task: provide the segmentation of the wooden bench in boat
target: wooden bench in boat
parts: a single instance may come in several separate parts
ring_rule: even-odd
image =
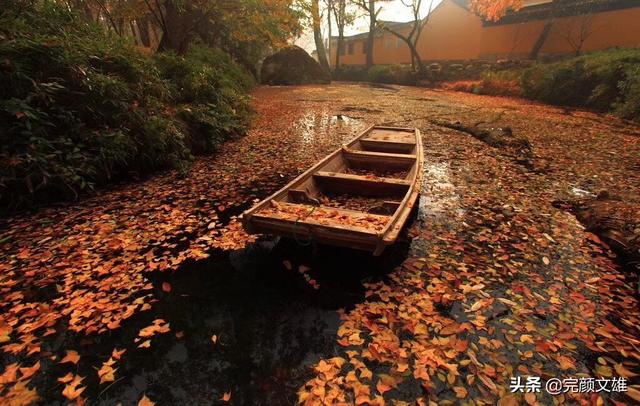
[[[296,238],[309,238],[322,243],[372,251],[375,255],[379,255],[386,246],[395,242],[418,198],[422,179],[423,153],[419,130],[414,129],[378,126],[372,126],[346,145],[329,155],[277,192],[245,212],[242,217],[245,229],[251,233],[267,233]],[[361,200],[367,203],[366,211],[345,207],[337,207],[346,200],[345,206],[354,204],[360,208]],[[328,199],[331,204],[325,204]]]

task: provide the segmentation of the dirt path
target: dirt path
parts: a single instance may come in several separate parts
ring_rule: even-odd
[[[217,156],[199,160],[186,178],[170,173],[104,193],[81,203],[8,220],[0,232],[0,339],[4,369],[0,391],[5,398],[28,400],[36,395],[46,402],[78,397],[109,404],[137,402],[144,394],[161,404],[221,402],[227,392],[236,404],[293,404],[299,399],[309,402],[383,400],[457,402],[468,395],[479,403],[537,401],[541,403],[586,401],[592,396],[632,403],[628,395],[613,393],[547,395],[509,395],[510,377],[626,377],[637,400],[640,352],[639,309],[630,278],[617,268],[613,254],[566,212],[552,207],[553,200],[608,189],[640,205],[640,130],[610,118],[584,113],[567,114],[562,110],[514,100],[410,88],[339,84],[293,88],[259,88],[254,95],[258,116],[250,135],[224,146]],[[255,199],[267,195],[372,122],[420,127],[423,132],[427,164],[419,217],[409,231],[412,241],[399,244],[381,261],[344,250],[327,249],[314,257],[311,250],[262,239],[254,244],[233,219]],[[436,120],[492,123],[496,126],[510,126],[515,134],[528,137],[542,171],[533,171],[507,151],[490,147],[468,135],[431,124]]]

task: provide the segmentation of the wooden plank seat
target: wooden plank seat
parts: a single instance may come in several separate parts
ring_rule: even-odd
[[[392,140],[382,140],[364,139],[364,138],[359,140],[363,150],[368,151],[383,152],[404,154],[408,154],[412,153],[415,149],[416,145],[414,142],[396,141]]]
[[[386,170],[400,170],[409,169],[416,161],[416,156],[409,154],[401,154],[353,150],[345,148],[343,154],[344,158],[348,163],[350,167],[356,168],[369,169],[378,168]]]
[[[411,181],[402,179],[377,177],[371,177],[359,175],[331,172],[319,171],[313,174],[313,177],[323,190],[336,193],[346,193],[354,195],[367,196],[385,196],[402,195],[406,193],[412,183]]]

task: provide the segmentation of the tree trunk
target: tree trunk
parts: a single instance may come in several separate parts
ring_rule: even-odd
[[[339,72],[341,68],[341,52],[344,48],[344,35],[342,30],[340,30],[337,42],[336,58],[335,67],[336,72]]]
[[[542,31],[536,41],[531,51],[530,55],[530,59],[537,59],[542,48],[546,42],[550,34],[553,27],[554,22],[554,18],[550,18],[545,24]]]
[[[322,37],[321,30],[321,21],[319,11],[319,7],[318,0],[312,0],[312,18],[313,22],[314,38],[317,52],[318,56],[318,60],[321,66],[328,71],[331,69],[327,60],[326,53]]]
[[[329,66],[331,66],[331,62],[332,54],[331,56],[332,46],[332,30],[331,9],[332,7],[331,0],[327,1],[327,12],[328,34],[328,39],[326,52],[328,56],[328,62]]]
[[[143,46],[148,47],[152,46],[151,45],[149,31],[149,27],[147,17],[143,17],[136,19],[136,24],[140,36],[140,40]]]
[[[179,10],[172,0],[168,0],[164,2],[165,13],[164,16],[164,25],[162,32],[162,36],[158,48],[160,52],[172,50],[178,54],[183,56],[186,52],[191,38],[191,32],[187,30],[188,18],[188,12]]]
[[[137,32],[135,28],[135,25],[134,20],[130,20],[128,21],[130,32],[131,30],[131,36],[133,37],[135,45],[138,46],[141,44],[138,33]]]
[[[376,22],[375,0],[369,0],[369,31],[367,39],[366,67],[369,68],[374,64],[373,58],[374,38],[374,34]]]

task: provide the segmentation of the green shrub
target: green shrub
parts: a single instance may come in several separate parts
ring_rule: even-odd
[[[358,82],[367,81],[368,77],[367,76],[368,71],[365,66],[355,65],[342,65],[339,70],[335,70],[333,73],[333,77],[335,80],[350,81],[354,81]]]
[[[625,71],[626,79],[619,82],[618,86],[622,96],[619,101],[615,102],[613,106],[614,112],[624,118],[638,120],[640,121],[640,66],[631,66]]]
[[[170,53],[157,54],[154,58],[163,79],[170,83],[173,103],[177,106],[179,118],[186,122],[190,131],[186,142],[195,153],[213,152],[224,141],[230,137],[245,132],[252,113],[247,92],[254,84],[253,78],[238,65],[226,54],[221,51],[199,45],[193,45],[185,57]]]
[[[367,77],[368,81],[378,83],[398,84],[405,85],[415,84],[416,80],[415,74],[412,71],[410,66],[406,65],[375,65],[368,70]]]
[[[543,101],[547,103],[559,105],[585,107],[600,111],[616,111],[628,117],[640,118],[634,111],[634,98],[638,72],[637,67],[640,62],[640,49],[624,49],[606,51],[588,54],[561,62],[544,64],[540,63],[526,70],[522,77],[522,87],[525,97]]]
[[[169,54],[151,58],[140,53],[126,40],[107,35],[98,27],[90,25],[58,5],[44,1],[30,9],[27,2],[21,7],[5,9],[0,16],[0,121],[0,209],[23,207],[35,203],[76,197],[81,192],[126,176],[131,172],[145,173],[162,168],[184,168],[192,158],[192,152],[209,152],[225,139],[246,129],[250,115],[247,91],[253,84],[250,76],[221,51],[197,46],[184,58]],[[203,147],[190,149],[200,143]]]

